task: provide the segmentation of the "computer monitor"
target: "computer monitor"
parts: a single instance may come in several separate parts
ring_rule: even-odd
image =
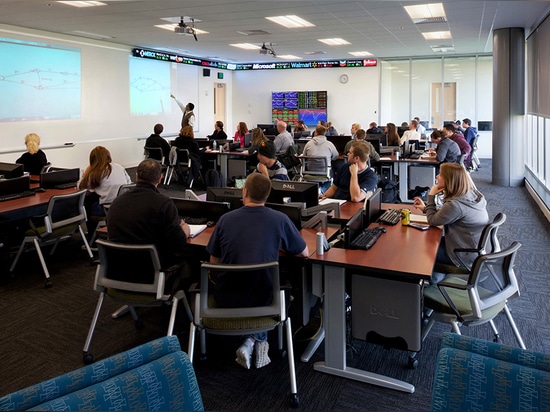
[[[247,148],[251,146],[252,138],[252,133],[246,133],[244,137],[244,147]]]
[[[478,121],[478,131],[492,131],[492,121]]]
[[[284,199],[289,197],[291,202],[303,204],[308,208],[318,205],[318,201],[319,191],[317,183],[305,182],[283,181],[273,180],[270,194],[266,202],[283,204],[286,203]]]
[[[273,123],[269,124],[257,124],[257,127],[261,129],[266,136],[269,135],[277,135],[278,133]]]
[[[231,187],[207,187],[206,200],[208,201],[221,202],[225,202],[229,204],[231,210],[237,209],[243,206],[242,199],[242,189],[235,188]]]
[[[381,204],[381,188],[377,188],[370,196],[365,199],[364,214],[364,226],[366,227],[377,220],[380,216],[382,211]]]
[[[398,134],[401,138],[402,137],[405,131],[409,130],[409,127],[405,127],[399,126],[397,129]]]
[[[365,140],[372,144],[372,145],[377,153],[380,155],[380,140],[376,138],[366,138]],[[371,135],[370,136],[374,136],[372,135]],[[366,135],[368,136],[370,135]]]
[[[191,199],[171,198],[178,210],[179,216],[182,216],[196,218],[205,218],[208,220],[216,222],[221,216],[229,211],[229,204],[227,203],[208,201],[195,200]]]
[[[344,247],[347,249],[351,249],[351,242],[361,233],[365,226],[364,223],[364,216],[363,209],[360,209],[349,219],[344,228]]]
[[[0,162],[0,179],[10,179],[19,177],[24,175],[24,167],[22,164],[12,163],[8,163]]]
[[[50,168],[49,171],[40,174],[40,187],[45,189],[52,188],[62,188],[75,187],[80,178],[80,168],[65,169],[55,168]]]
[[[375,134],[367,133],[366,136],[366,140],[371,140],[375,139],[379,140],[380,144],[383,146],[387,146],[387,135],[385,134]]]
[[[0,179],[0,195],[7,195],[25,192],[30,190],[30,180],[29,176],[19,176],[21,177],[16,177],[8,179]]]
[[[273,203],[266,203],[265,206],[283,213],[287,215],[299,231],[302,229],[302,217],[301,213],[302,209],[300,206],[283,204]]]

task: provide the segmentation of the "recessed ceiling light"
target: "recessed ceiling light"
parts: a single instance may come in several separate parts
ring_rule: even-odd
[[[108,4],[98,1],[56,1],[59,3],[76,7],[86,7],[103,6]]]
[[[417,5],[408,6],[404,6],[404,8],[411,18],[415,23],[424,21],[425,20],[435,19],[443,17],[446,17],[444,9],[442,3],[435,3],[431,4]]]
[[[179,25],[177,24],[163,24],[161,25],[157,25],[153,26],[155,27],[167,30],[173,32],[175,27]],[[209,32],[195,28],[194,29],[195,34],[208,34]]]
[[[435,32],[431,32],[423,33],[422,34],[426,40],[445,40],[450,39],[452,38],[451,33],[450,31],[439,31]]]
[[[315,27],[315,25],[295,15],[288,15],[284,16],[264,17],[273,22],[281,25],[287,28]]]
[[[236,44],[230,44],[230,46],[231,46],[247,50],[255,50],[260,49],[260,46],[254,44],[248,43],[240,43]]]
[[[318,41],[322,42],[328,45],[332,46],[347,45],[352,43],[340,38],[328,38],[326,39],[318,39]]]
[[[287,60],[298,60],[303,58],[297,57],[299,56],[289,55],[277,55],[277,58]]]
[[[371,53],[367,51],[358,51],[354,52],[349,52],[349,54],[354,55],[352,56],[359,57],[372,56],[372,53]]]

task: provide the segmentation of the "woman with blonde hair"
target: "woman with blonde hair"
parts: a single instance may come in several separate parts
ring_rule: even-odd
[[[97,146],[90,152],[89,159],[90,164],[86,169],[79,184],[79,189],[88,189],[85,204],[88,216],[106,216],[102,205],[111,203],[117,195],[120,186],[131,183],[131,179],[122,165],[112,162],[110,151],[102,146]]]
[[[428,223],[432,226],[444,225],[444,235],[441,240],[437,255],[436,262],[461,266],[460,262],[453,251],[458,248],[476,248],[482,231],[489,220],[486,208],[487,202],[483,195],[478,191],[466,170],[461,165],[454,163],[443,163],[440,167],[440,173],[436,176],[437,182],[428,192],[426,204],[420,197],[414,197],[414,206],[423,211],[426,215]],[[473,254],[467,256],[461,255],[466,264],[471,264],[477,255]],[[443,194],[443,203],[441,207],[436,206],[435,198],[439,193]]]
[[[246,123],[244,122],[239,122],[237,126],[237,128],[236,132],[234,136],[234,142],[240,144],[240,147],[244,147],[245,143],[245,134],[249,133],[249,131]]]
[[[48,162],[45,153],[39,148],[40,142],[40,137],[35,133],[30,133],[25,136],[25,144],[27,148],[27,152],[23,153],[21,157],[15,162],[22,165],[23,163],[24,171],[34,175],[40,174],[43,167],[48,164]]]

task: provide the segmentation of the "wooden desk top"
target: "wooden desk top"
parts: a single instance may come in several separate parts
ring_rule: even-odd
[[[0,202],[0,216],[5,217],[9,219],[30,217],[44,212],[36,211],[44,208],[44,210],[51,197],[56,195],[73,193],[79,190],[78,188],[74,187],[75,188],[61,189],[48,189],[44,192],[38,192],[34,195],[2,202]]]

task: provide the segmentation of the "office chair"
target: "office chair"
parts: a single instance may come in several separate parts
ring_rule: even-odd
[[[161,164],[162,172],[165,176],[164,183],[166,182],[166,179],[169,172],[169,166],[166,165],[166,160],[160,147],[144,147],[144,155],[145,159],[150,159],[158,161]]]
[[[155,245],[149,244],[125,244],[99,239],[95,242],[98,247],[100,262],[96,270],[94,289],[100,294],[83,350],[83,362],[88,364],[93,362],[93,355],[89,353],[90,344],[105,296],[107,295],[115,301],[125,305],[111,316],[115,318],[128,311],[130,312],[138,329],[143,326],[136,312],[135,307],[154,307],[166,305],[171,305],[171,313],[166,336],[172,336],[179,300],[183,302],[188,318],[193,318],[184,292],[179,290],[170,295],[165,293],[166,273],[161,270],[159,259]]]
[[[205,332],[220,335],[234,335],[239,336],[273,330],[277,327],[279,332],[278,341],[279,349],[282,353],[283,345],[283,325],[286,335],[291,392],[290,405],[296,408],[299,404],[294,361],[291,322],[286,312],[285,297],[284,291],[280,290],[279,266],[277,261],[268,263],[241,265],[202,263],[201,268],[201,283],[200,291],[195,296],[193,321],[190,326],[190,331],[188,352],[189,358],[193,361],[196,331],[200,332],[200,342],[201,358],[206,358],[206,351]],[[242,276],[244,272],[250,272],[260,270],[269,270],[272,276],[273,294],[272,303],[268,305],[255,307],[221,308],[215,306],[214,300],[209,291],[209,283],[211,279],[215,279],[216,273],[222,272],[228,275]]]
[[[277,160],[283,164],[287,170],[288,174],[290,180],[293,180],[294,177],[299,174],[300,170],[301,161],[299,157],[299,149],[298,144],[293,144],[288,147],[285,153],[277,156]]]
[[[461,166],[467,171],[469,171],[464,162],[465,160],[466,154],[464,153],[462,153],[457,160],[457,163]]]
[[[60,241],[67,239],[75,232],[79,231],[86,250],[91,260],[93,260],[93,255],[83,229],[86,222],[86,214],[84,206],[84,199],[86,194],[86,190],[82,190],[74,193],[52,196],[48,203],[46,214],[33,217],[29,220],[30,229],[27,232],[12,264],[9,272],[13,272],[23,252],[26,248],[27,244],[32,244],[36,250],[40,260],[46,279],[45,285],[47,289],[52,286],[50,279],[50,275],[43,255],[41,247],[53,245],[50,251],[50,257],[54,253]]]
[[[332,166],[330,161],[324,156],[300,156],[299,158],[301,162],[299,174],[296,176],[295,180],[309,182],[318,183],[320,187],[327,182],[332,182]]]
[[[460,334],[460,325],[473,326],[489,322],[494,334],[494,341],[499,342],[499,334],[493,320],[497,315],[504,311],[521,348],[526,349],[525,345],[507,305],[507,299],[519,296],[518,283],[513,268],[517,251],[522,245],[518,242],[514,242],[509,247],[501,251],[478,256],[474,262],[467,279],[450,275],[436,285],[429,286],[424,291],[424,306],[432,310],[427,326],[423,334],[423,339],[428,334],[435,321],[451,323],[453,332]]]
[[[170,183],[175,170],[179,180],[180,179],[185,183],[187,178],[190,174],[192,175],[194,166],[193,164],[193,160],[188,149],[184,149],[176,148],[175,151],[176,155],[170,163],[165,179],[164,183],[167,187]],[[195,177],[196,176],[191,176],[189,187],[191,188]]]

